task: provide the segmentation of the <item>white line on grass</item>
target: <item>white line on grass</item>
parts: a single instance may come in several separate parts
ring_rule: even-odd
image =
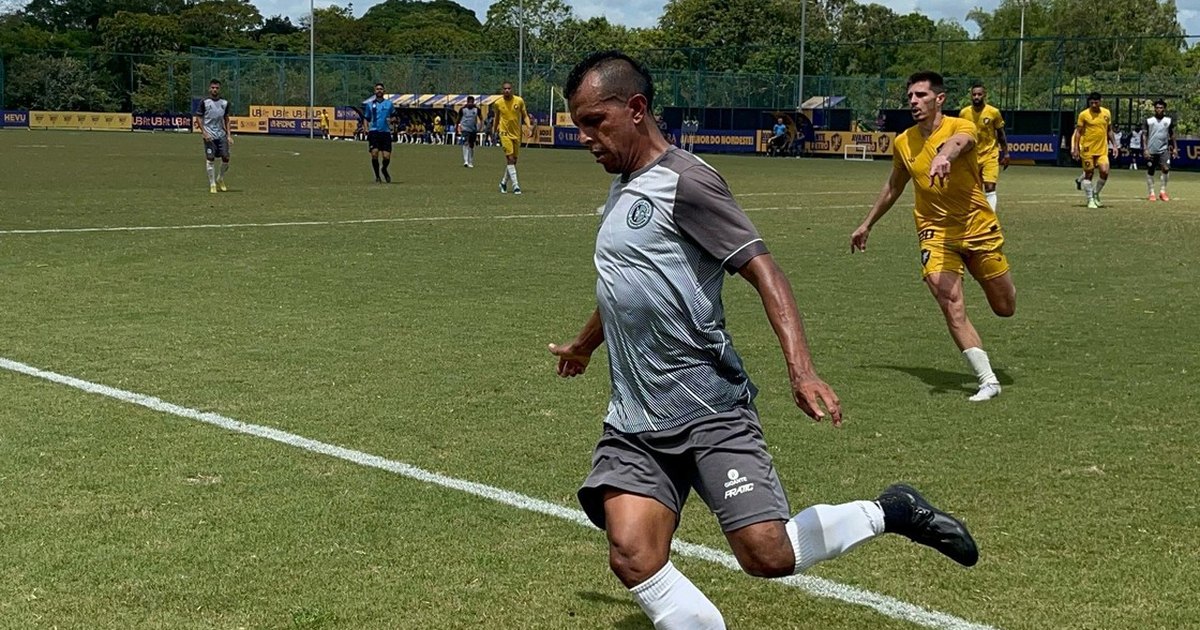
[[[269,427],[241,422],[216,413],[204,412],[170,403],[155,397],[115,388],[44,370],[19,362],[0,357],[1,368],[147,408],[152,410],[206,423],[231,431],[262,438],[358,464],[391,472],[420,481],[458,490],[517,508],[558,518],[587,527],[594,527],[583,512],[507,490],[443,475],[367,453],[321,442]],[[944,613],[930,610],[890,597],[814,576],[798,575],[774,580],[803,590],[812,595],[867,607],[892,618],[908,621],[922,626],[947,630],[998,630],[994,627],[975,623]],[[711,562],[741,572],[736,558],[729,553],[703,546],[676,540],[673,545],[674,551],[682,555]]]

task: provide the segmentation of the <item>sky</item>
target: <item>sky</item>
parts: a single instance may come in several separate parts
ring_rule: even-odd
[[[652,27],[662,13],[667,0],[565,0],[581,18],[604,16],[611,22],[633,27]],[[966,15],[972,8],[977,6],[989,11],[994,10],[1001,0],[869,0],[875,3],[884,5],[901,14],[907,14],[915,10],[935,20],[947,19],[959,22],[972,33],[976,32],[974,24],[966,22]],[[303,0],[251,0],[264,16],[280,14],[292,17],[294,21],[308,12],[308,3]],[[1186,33],[1200,35],[1200,0],[1175,0],[1179,11],[1179,20]],[[455,0],[460,4],[475,11],[481,22],[485,19],[490,0]],[[354,12],[359,16],[377,2],[370,0],[358,0],[354,3]],[[319,7],[346,3],[327,0],[314,0]]]

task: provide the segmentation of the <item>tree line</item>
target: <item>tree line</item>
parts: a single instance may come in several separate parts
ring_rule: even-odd
[[[629,28],[600,17],[580,18],[561,0],[524,0],[525,63],[558,76],[586,51],[616,47],[641,54],[653,68],[701,71],[718,75],[757,74],[763,75],[856,78],[867,80],[901,77],[916,69],[930,67],[959,78],[1029,77],[1031,99],[1040,97],[1038,77],[1053,77],[1054,85],[1081,89],[1133,77],[1157,77],[1158,82],[1180,92],[1179,78],[1200,74],[1200,55],[1185,37],[1174,0],[1131,0],[1099,6],[1092,0],[1004,0],[994,11],[974,10],[968,16],[974,35],[959,23],[912,13],[901,15],[882,5],[845,0],[777,0],[670,0],[653,28]],[[165,110],[190,90],[187,55],[193,46],[307,55],[309,47],[309,17],[265,16],[248,0],[33,0],[23,6],[0,3],[0,58],[4,60],[5,108]],[[420,56],[512,62],[516,57],[521,0],[499,0],[490,5],[484,20],[452,0],[385,0],[355,18],[352,5],[316,9],[315,47],[318,54]],[[806,47],[805,68],[799,68],[803,10]],[[1023,45],[1017,45],[1022,12],[1025,20]]]

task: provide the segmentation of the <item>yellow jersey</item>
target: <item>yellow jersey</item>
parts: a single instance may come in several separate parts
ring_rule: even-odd
[[[1090,107],[1080,112],[1077,121],[1077,128],[1081,130],[1079,142],[1079,152],[1081,156],[1098,156],[1107,154],[1109,150],[1108,144],[1109,134],[1112,118],[1110,110],[1101,106],[1098,113],[1093,113]]]
[[[519,139],[522,135],[522,125],[527,117],[525,103],[522,97],[513,95],[510,100],[500,97],[491,106],[496,110],[499,126],[499,131],[501,135]]]
[[[908,172],[915,185],[915,199],[914,216],[919,240],[924,241],[932,239],[959,240],[1000,232],[999,220],[984,196],[978,156],[974,150],[964,152],[953,162],[948,176],[937,178],[929,176],[931,163],[943,145],[954,135],[966,134],[978,143],[978,132],[974,124],[962,118],[943,117],[940,126],[927,138],[922,136],[918,127],[913,126],[898,136],[893,144],[893,166]]]
[[[981,161],[985,159],[999,158],[999,146],[997,141],[998,131],[1004,128],[1005,122],[1000,111],[992,105],[985,104],[981,111],[976,111],[973,106],[964,107],[959,113],[960,117],[973,123],[977,129],[977,138],[976,151]]]

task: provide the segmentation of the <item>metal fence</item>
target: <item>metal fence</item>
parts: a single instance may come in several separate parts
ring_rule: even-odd
[[[681,48],[632,51],[656,75],[657,105],[695,109],[741,107],[783,110],[796,108],[798,96],[842,96],[859,120],[873,120],[878,110],[903,106],[905,76],[918,69],[934,69],[946,76],[952,104],[965,104],[968,87],[978,80],[989,87],[989,101],[1003,109],[1070,110],[1082,108],[1081,96],[1093,90],[1125,96],[1130,117],[1160,96],[1168,97],[1185,130],[1193,130],[1200,119],[1200,73],[1185,66],[1181,51],[1200,42],[1198,37],[1108,39],[1050,38],[951,40],[916,42],[808,42],[802,89],[798,44],[707,48]],[[209,79],[220,78],[236,112],[244,112],[251,103],[293,105],[308,103],[309,63],[308,55],[196,47],[186,54],[149,54],[104,52],[20,51],[0,59],[0,100],[6,107],[189,112],[192,98],[205,94]],[[486,93],[497,91],[503,81],[517,81],[518,65],[512,53],[462,57],[317,55],[314,66],[315,100],[317,105],[346,105],[361,102],[379,80],[393,93]],[[564,84],[572,59],[561,59],[554,63],[524,63],[523,93],[532,111],[545,113],[566,108],[556,87]]]

